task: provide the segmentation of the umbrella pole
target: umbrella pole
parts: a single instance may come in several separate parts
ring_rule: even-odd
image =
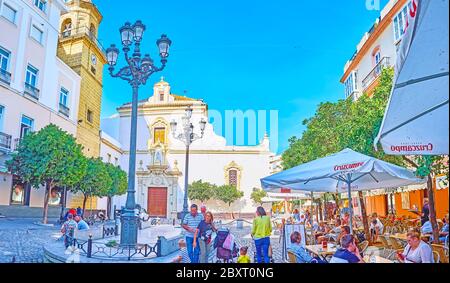
[[[351,176],[349,173],[347,176],[348,194],[349,201],[350,219],[349,223],[350,225],[350,230],[353,235],[353,216],[353,208],[351,194]]]

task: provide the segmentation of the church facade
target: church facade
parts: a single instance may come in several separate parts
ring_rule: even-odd
[[[191,122],[194,126],[194,132],[199,133],[199,124],[201,120],[208,121],[208,105],[203,101],[173,94],[169,84],[162,79],[153,87],[153,95],[147,99],[140,101],[138,107],[138,128],[136,168],[136,203],[147,210],[151,216],[165,218],[176,218],[178,212],[182,212],[184,192],[184,178],[186,147],[184,143],[174,138],[170,126],[171,121],[176,121],[180,124],[187,108],[191,106],[193,110]],[[246,215],[254,213],[257,205],[249,198],[255,188],[260,188],[260,178],[270,175],[271,169],[271,162],[275,156],[270,150],[269,138],[266,134],[257,146],[234,146],[226,144],[226,139],[214,132],[213,124],[206,122],[203,138],[195,141],[190,145],[188,184],[200,180],[218,185],[229,184],[234,185],[244,193],[243,197],[230,206],[216,200],[211,200],[206,203],[207,209],[219,214],[239,213]],[[128,171],[131,109],[131,104],[125,104],[117,109],[118,113],[108,118],[102,120],[102,139],[100,151],[104,161],[116,163],[124,170]],[[118,208],[125,205],[126,195],[113,198],[113,204]],[[181,132],[181,124],[177,132]]]

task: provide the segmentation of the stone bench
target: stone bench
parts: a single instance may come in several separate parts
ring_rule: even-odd
[[[84,230],[75,230],[74,233],[74,237],[75,239],[84,240],[88,240],[90,236],[92,236],[92,240],[97,240],[115,236],[114,231],[114,226],[110,225],[105,225],[103,224],[99,226],[91,227],[90,229]]]
[[[178,244],[179,240],[184,239],[184,236],[180,234],[180,235],[175,236],[167,238],[163,236],[160,236],[159,239],[161,243],[160,248],[160,256],[164,257],[175,252],[179,250],[179,246]]]

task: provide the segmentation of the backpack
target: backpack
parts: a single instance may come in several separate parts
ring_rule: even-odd
[[[366,240],[365,238],[365,234],[362,230],[362,232],[358,232],[357,231],[356,236],[359,242],[360,243],[364,242]]]

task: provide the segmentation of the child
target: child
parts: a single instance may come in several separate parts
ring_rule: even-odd
[[[180,250],[180,255],[173,260],[172,262],[175,263],[191,263],[186,246],[186,243],[182,238],[178,243]]]
[[[251,259],[250,258],[247,254],[248,247],[246,246],[244,246],[240,248],[240,256],[238,258],[237,263],[251,263]]]

